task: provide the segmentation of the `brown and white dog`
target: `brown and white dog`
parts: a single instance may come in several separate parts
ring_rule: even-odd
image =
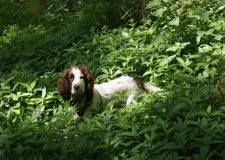
[[[117,93],[124,93],[127,95],[126,106],[130,104],[135,101],[135,100],[142,92],[146,91],[150,91],[157,92],[162,90],[157,87],[150,85],[144,85],[142,82],[138,81],[131,77],[127,76],[122,76],[113,80],[100,84],[94,84],[94,78],[92,74],[87,67],[83,66],[73,66],[64,71],[62,75],[58,81],[57,86],[58,91],[64,100],[71,100],[76,103],[80,103],[80,107],[79,110],[78,115],[84,118],[90,118],[96,114],[102,112],[107,104],[111,101],[119,97],[114,95]]]

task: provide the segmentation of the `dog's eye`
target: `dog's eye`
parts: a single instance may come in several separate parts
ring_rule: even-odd
[[[69,78],[70,82],[71,81],[75,78],[74,77],[72,74]]]
[[[80,76],[80,79],[84,79],[84,76]]]

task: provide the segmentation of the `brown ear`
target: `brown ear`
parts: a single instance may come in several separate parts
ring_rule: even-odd
[[[94,80],[94,78],[92,74],[88,68],[84,66],[79,66],[79,68],[84,75],[85,76],[84,81],[85,79],[85,93],[84,97],[85,95],[85,100],[87,101],[91,101],[93,97]]]
[[[70,82],[68,78],[68,75],[70,71],[68,68],[67,70],[65,70],[63,74],[59,79],[57,83],[57,89],[59,93],[62,97],[64,100],[70,100],[71,96],[71,86]]]

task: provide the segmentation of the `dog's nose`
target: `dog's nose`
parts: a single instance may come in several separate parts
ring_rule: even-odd
[[[80,85],[78,84],[77,84],[73,86],[74,90],[77,91],[80,89]]]

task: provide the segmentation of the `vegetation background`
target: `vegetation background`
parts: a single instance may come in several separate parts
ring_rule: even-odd
[[[111,159],[115,160],[126,159],[136,160],[153,159],[166,159],[171,160],[196,159],[200,160],[213,159],[225,159],[225,75],[224,71],[225,67],[225,0],[85,0],[0,0],[0,159],[30,159],[34,160],[51,159]],[[149,93],[141,95],[142,101],[120,110],[112,109],[112,104],[108,106],[107,110],[91,119],[81,123],[74,120],[75,107],[66,102],[63,102],[56,92],[56,82],[61,72],[72,64],[83,64],[90,67],[96,78],[97,83],[103,82],[116,77],[121,74],[128,74],[139,78],[146,82],[150,82],[165,89],[166,93],[162,96]]]

